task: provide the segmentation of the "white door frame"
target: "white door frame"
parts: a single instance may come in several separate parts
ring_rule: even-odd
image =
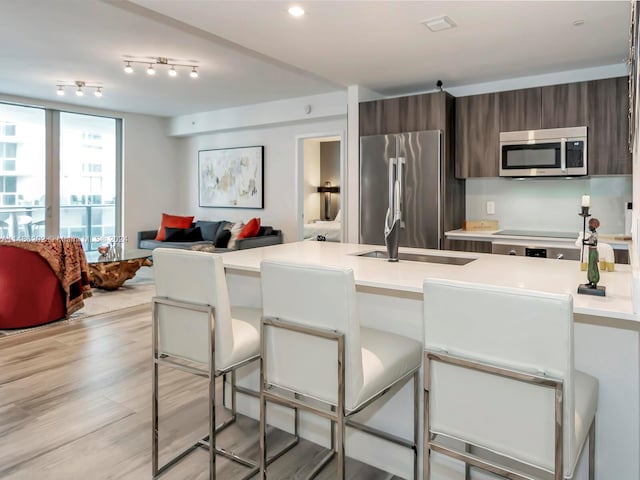
[[[303,226],[305,221],[304,216],[304,140],[319,139],[329,137],[339,137],[340,145],[340,207],[342,210],[341,230],[340,237],[342,242],[346,241],[347,224],[346,187],[346,167],[345,163],[346,153],[346,134],[345,130],[329,130],[331,131],[309,134],[299,135],[295,137],[296,147],[295,146],[296,163],[295,161],[296,169],[295,176],[296,180],[295,197],[297,229],[297,241],[304,240],[304,235]]]

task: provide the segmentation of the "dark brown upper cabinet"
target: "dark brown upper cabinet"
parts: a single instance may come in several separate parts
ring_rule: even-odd
[[[588,126],[588,175],[607,175],[630,174],[632,163],[627,144],[628,128],[628,77],[615,78],[518,90],[456,98],[456,177],[461,178],[499,176],[499,132],[584,126]]]
[[[359,135],[363,136],[438,129],[443,130],[447,129],[449,119],[446,105],[453,102],[453,97],[443,91],[438,93],[424,94],[411,96],[372,101],[360,103],[359,110]]]
[[[500,115],[500,131],[505,132],[540,129],[542,122],[541,88],[530,88],[528,89],[516,90],[499,93]]]
[[[407,132],[436,129],[443,129],[446,124],[445,117],[446,112],[444,105],[445,94],[422,94],[413,96],[403,97],[400,100],[400,109],[403,113],[400,120],[401,131]]]
[[[589,82],[574,83],[542,87],[541,89],[542,111],[542,119],[541,128],[545,129],[584,126],[588,124],[589,99],[588,98]]]
[[[456,122],[456,137],[455,144],[456,178],[481,177],[493,177],[498,176],[500,115],[499,94],[494,93],[456,98],[456,108],[455,112]]]
[[[400,119],[401,115],[400,106],[400,98],[393,98],[388,99],[359,103],[359,118],[360,136],[374,135],[384,133],[401,133]]]
[[[620,77],[589,82],[588,152],[589,164],[589,174],[598,175],[631,174],[632,160],[627,144],[629,124],[627,115],[628,109],[628,77]]]

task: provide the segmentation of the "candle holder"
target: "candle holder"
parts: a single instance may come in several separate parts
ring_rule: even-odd
[[[576,293],[597,296],[606,296],[606,287],[597,285],[600,279],[598,266],[599,260],[597,247],[598,239],[596,230],[600,224],[599,220],[595,218],[589,219],[589,228],[590,234],[588,240],[586,236],[587,226],[587,219],[590,215],[588,206],[582,206],[579,216],[583,217],[583,231],[581,253],[581,265],[584,264],[584,257],[585,247],[588,247],[588,260],[587,275],[588,283],[579,285]]]
[[[584,263],[584,250],[586,235],[586,219],[592,215],[589,213],[590,207],[586,206],[582,206],[581,209],[581,213],[577,214],[582,217],[583,217],[583,229],[582,244],[580,257],[581,265]]]

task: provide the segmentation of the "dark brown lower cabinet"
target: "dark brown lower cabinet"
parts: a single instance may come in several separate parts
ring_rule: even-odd
[[[445,241],[445,250],[460,251],[472,252],[477,253],[491,253],[492,247],[492,243],[489,241],[475,241],[455,240],[446,238]]]

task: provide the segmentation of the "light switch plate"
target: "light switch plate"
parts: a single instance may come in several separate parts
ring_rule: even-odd
[[[487,201],[486,204],[486,213],[490,215],[496,214],[495,213],[495,202],[493,201]]]

